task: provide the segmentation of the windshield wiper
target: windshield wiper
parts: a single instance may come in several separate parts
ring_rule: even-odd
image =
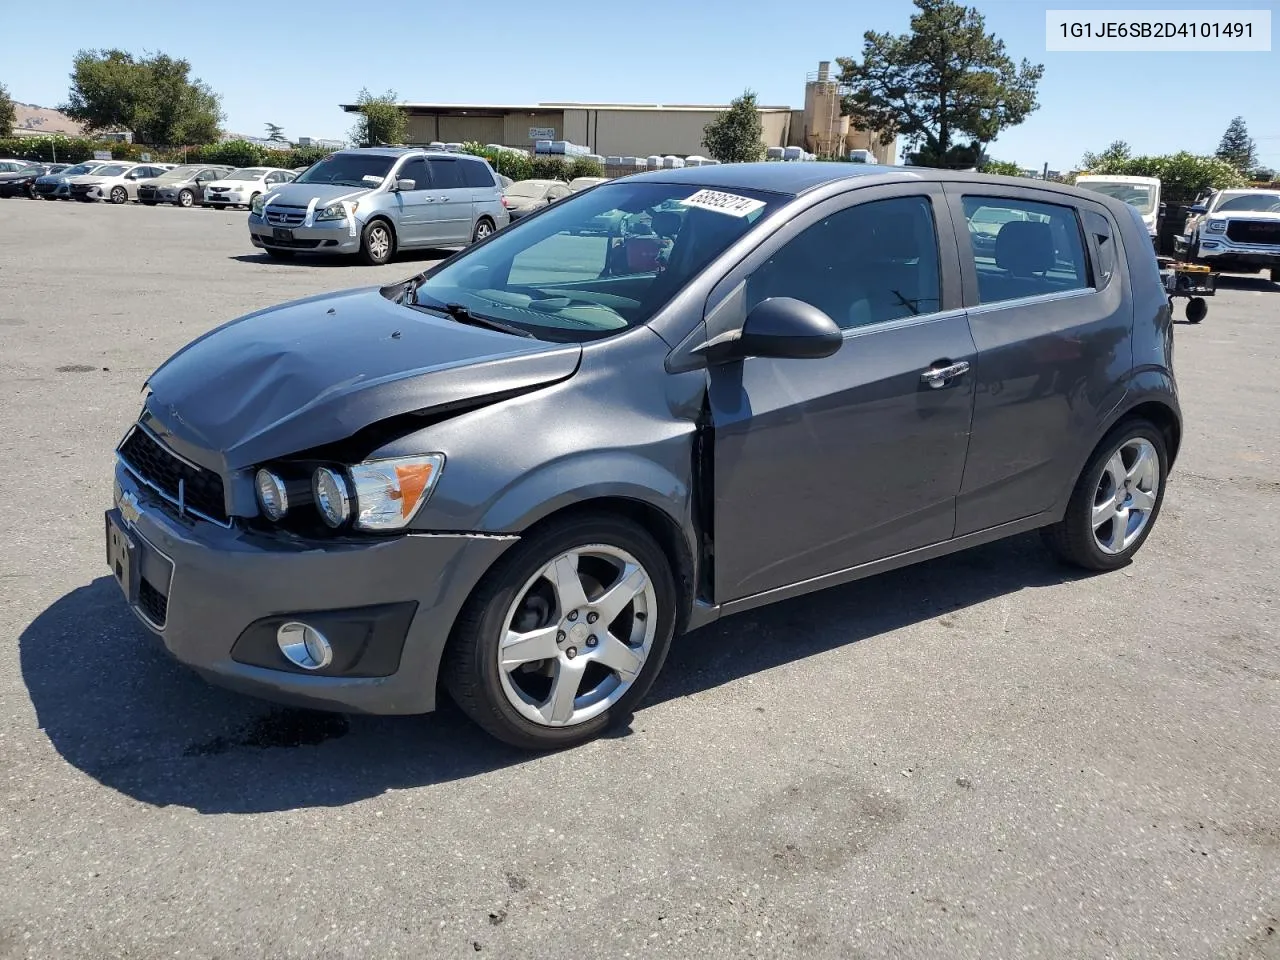
[[[513,325],[505,323],[499,320],[472,312],[469,308],[460,303],[430,304],[412,302],[408,305],[421,309],[425,309],[443,313],[460,323],[488,329],[533,339],[537,339],[533,333]]]

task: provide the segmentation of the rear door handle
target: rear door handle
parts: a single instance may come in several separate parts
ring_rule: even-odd
[[[941,367],[932,367],[924,371],[921,375],[921,381],[933,388],[941,388],[947,385],[951,380],[968,372],[970,368],[970,364],[964,360]]]

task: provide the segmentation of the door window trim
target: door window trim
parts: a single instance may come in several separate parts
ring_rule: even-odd
[[[929,313],[883,321],[841,329],[844,336],[927,322],[961,312],[959,263],[949,209],[940,182],[854,186],[850,189],[819,202],[791,218],[790,222],[766,237],[716,282],[706,300],[702,311],[709,337],[741,326],[746,316],[733,316],[744,312],[745,298],[737,296],[739,289],[775,252],[821,220],[854,207],[878,201],[908,197],[923,197],[929,200],[934,222],[935,237],[938,245],[939,309]]]

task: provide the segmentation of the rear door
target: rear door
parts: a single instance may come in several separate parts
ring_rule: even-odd
[[[444,244],[464,243],[470,240],[472,216],[472,188],[467,185],[462,167],[465,162],[451,158],[430,157],[427,161],[431,176],[430,221],[431,243]]]
[[[736,328],[753,305],[769,297],[793,297],[819,307],[844,329],[843,346],[830,358],[801,360],[754,358],[712,368],[708,378],[712,421],[716,601],[728,602],[948,540],[954,533],[956,500],[962,481],[974,395],[974,349],[962,308],[955,238],[943,192],[937,183],[858,189],[805,212],[773,236],[725,278],[709,299],[708,324],[718,330]]]
[[[472,206],[472,223],[468,231],[467,240],[474,232],[474,224],[480,216],[487,215],[496,222],[500,207],[501,192],[491,168],[484,161],[462,160],[461,165],[465,182],[469,188]]]
[[[1048,191],[949,182],[945,188],[957,230],[970,328],[978,351],[974,419],[965,474],[957,505],[957,536],[1033,516],[1053,507],[1073,481],[1107,414],[1120,402],[1132,363],[1132,307],[1126,270],[1099,263],[1100,244],[1111,257],[1122,257],[1117,228],[1103,205]],[[989,223],[1001,224],[990,238]]]

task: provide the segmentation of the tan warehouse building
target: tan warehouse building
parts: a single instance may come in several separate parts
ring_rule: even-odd
[[[615,104],[567,102],[485,105],[481,104],[402,103],[409,119],[405,142],[416,145],[474,141],[532,150],[537,140],[564,140],[589,147],[601,156],[704,155],[703,128],[727,109],[724,105]],[[851,128],[847,117],[839,116],[839,91],[825,62],[807,78],[804,109],[781,106],[759,106],[764,143],[768,147],[799,146],[812,153],[828,155],[859,149],[870,150],[880,163],[896,163],[896,141]],[[343,111],[358,112],[355,104],[342,104]]]

